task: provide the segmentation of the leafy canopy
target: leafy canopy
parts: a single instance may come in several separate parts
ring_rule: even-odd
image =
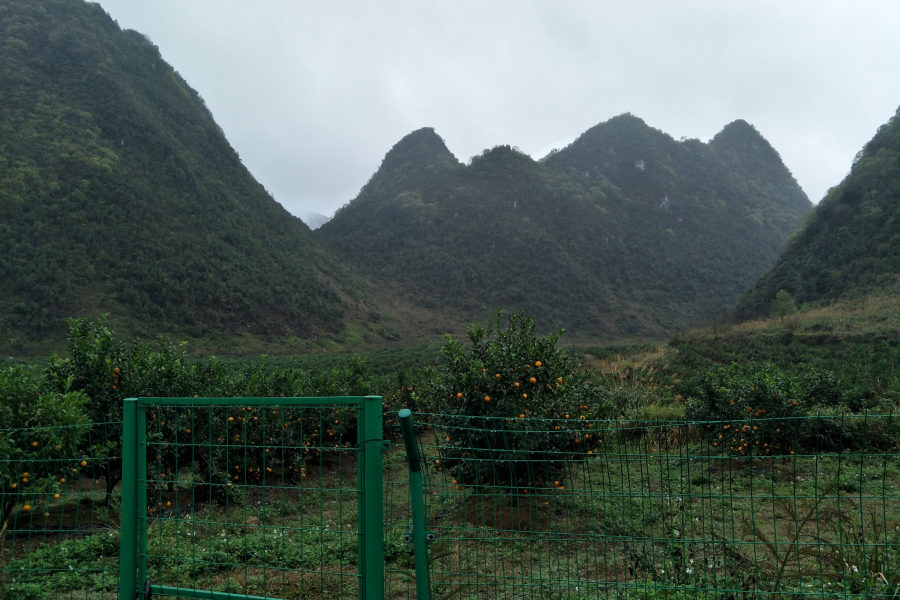
[[[579,460],[598,449],[601,437],[591,432],[586,420],[607,417],[611,409],[599,387],[590,381],[588,372],[556,346],[563,330],[539,338],[535,332],[535,322],[521,313],[500,314],[484,328],[477,324],[468,328],[470,347],[464,348],[460,341],[448,336],[443,348],[444,362],[435,372],[421,399],[426,412],[440,413],[437,422],[446,434],[440,450],[441,464],[463,483],[476,485],[535,486],[564,480],[567,461],[574,457]]]

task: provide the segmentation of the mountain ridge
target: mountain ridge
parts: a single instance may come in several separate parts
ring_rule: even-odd
[[[344,327],[345,303],[331,281],[352,289],[356,284],[351,274],[312,240],[308,227],[285,211],[250,174],[217,125],[201,97],[163,59],[158,48],[137,32],[121,29],[99,5],[73,0],[5,1],[0,8],[0,230],[0,325],[0,339],[13,351],[44,338],[62,335],[64,315],[109,313],[122,314],[135,332],[166,331],[194,337],[239,331],[262,336],[279,335],[306,337],[340,334]]]
[[[632,115],[620,115],[589,129],[570,145],[538,161],[509,145],[496,146],[462,163],[432,127],[419,128],[397,141],[357,197],[315,231],[285,211],[248,172],[201,98],[141,33],[121,29],[100,6],[78,0],[4,0],[0,5],[0,290],[0,349],[18,354],[59,347],[63,317],[111,313],[110,322],[126,336],[174,335],[210,350],[291,352],[424,339],[491,316],[497,308],[524,309],[545,329],[567,328],[580,339],[657,338],[723,311],[776,259],[780,243],[794,230],[807,199],[774,150],[750,124],[735,120],[710,141],[676,140]]]
[[[708,145],[697,140],[677,141],[628,113],[591,128],[569,146],[537,161],[509,146],[496,146],[464,164],[455,159],[432,128],[418,129],[397,142],[360,194],[313,235],[327,247],[363,274],[387,285],[400,280],[425,305],[480,316],[492,307],[523,308],[551,327],[565,326],[585,335],[643,334],[661,336],[702,315],[685,301],[661,299],[658,295],[675,292],[699,298],[705,311],[723,311],[776,259],[781,242],[795,229],[800,213],[811,205],[770,144],[751,126],[737,123]],[[735,147],[755,134],[758,167],[746,162]],[[504,271],[491,274],[484,260],[498,260]],[[609,264],[617,262],[641,272],[639,277]],[[742,228],[749,228],[752,244],[741,238]],[[707,241],[716,247],[716,256],[708,256]],[[673,262],[669,247],[680,246]],[[685,281],[673,282],[673,268]],[[704,219],[723,223],[712,229]],[[712,294],[723,297],[718,301],[707,301]],[[689,237],[680,244],[678,232]],[[727,224],[740,218],[742,226]],[[689,262],[703,265],[693,270]]]
[[[754,286],[743,295],[735,310],[736,317],[745,320],[768,315],[774,295],[784,288],[799,303],[825,303],[870,294],[881,294],[900,289],[900,107],[888,122],[879,127],[874,136],[858,153],[848,174],[839,184],[831,188],[818,205],[805,216],[802,228],[789,238],[776,264],[761,276]]]

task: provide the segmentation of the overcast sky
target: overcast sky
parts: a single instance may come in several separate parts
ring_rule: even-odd
[[[896,0],[726,1],[424,0],[364,2],[280,0],[101,0],[101,4],[121,26],[149,35],[167,61],[200,93],[251,173],[292,213],[317,212],[328,215],[355,196],[393,144],[412,130],[431,125],[461,161],[500,143],[514,145],[536,158],[568,143],[587,128],[627,111],[670,135],[708,140],[729,122],[741,118],[753,124],[771,142],[814,203],[847,174],[854,155],[900,105],[900,3]]]

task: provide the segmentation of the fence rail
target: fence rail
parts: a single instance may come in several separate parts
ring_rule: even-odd
[[[425,533],[433,534],[427,558],[432,599],[547,598],[898,598],[900,594],[900,421],[896,415],[852,415],[765,420],[690,422],[594,421],[578,419],[484,418],[415,414],[417,447],[422,468]],[[176,587],[269,597],[339,598],[359,595],[359,484],[354,457],[361,440],[381,449],[381,428],[361,436],[354,419],[340,405],[288,407],[270,399],[224,400],[194,406],[147,399],[143,506],[134,505],[147,530],[146,571],[159,595]],[[0,431],[0,497],[5,511],[0,539],[0,599],[118,598],[120,510],[131,502],[120,494],[122,423],[94,424],[87,428],[37,428]],[[380,528],[384,598],[416,598],[409,468],[399,436],[389,450],[377,453],[383,490]],[[221,453],[219,479],[199,454]]]

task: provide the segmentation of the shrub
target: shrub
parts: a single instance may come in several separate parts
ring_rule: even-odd
[[[596,451],[601,441],[589,420],[609,416],[610,408],[599,388],[592,384],[582,366],[556,347],[563,330],[540,338],[535,335],[535,322],[521,314],[509,314],[506,327],[501,327],[505,315],[500,312],[495,323],[492,319],[486,329],[477,324],[467,329],[471,347],[465,350],[459,341],[448,336],[442,350],[445,362],[436,371],[422,399],[427,410],[439,414],[434,422],[443,428],[440,468],[447,469],[460,483],[475,485],[543,486],[552,481],[564,481],[566,463]]]
[[[819,406],[835,406],[843,401],[843,393],[840,382],[833,372],[824,369],[810,368],[799,379],[800,388],[798,394],[802,401],[801,403],[806,407]]]
[[[44,379],[33,368],[15,367],[0,372],[0,522],[5,522],[14,507],[18,504],[30,511],[46,505],[48,496],[59,492],[65,478],[73,478],[83,471],[82,460],[89,466],[82,442],[88,430],[88,419],[83,409],[88,397],[79,392],[44,393]]]
[[[803,419],[797,432],[797,446],[809,452],[864,452],[868,453],[895,452],[900,448],[900,415],[894,414],[883,415],[857,414],[849,413],[843,406],[834,408],[816,409],[816,413]]]
[[[734,456],[765,455],[792,452],[798,425],[793,418],[802,415],[798,402],[799,385],[772,364],[766,363],[758,366],[745,367],[737,364],[716,369],[706,374],[700,382],[698,396],[689,401],[686,411],[686,419],[703,423],[701,430],[714,446]]]
[[[47,391],[58,393],[69,388],[81,392],[89,399],[85,407],[91,423],[89,435],[83,440],[79,452],[93,457],[92,476],[105,478],[107,487],[107,503],[111,496],[112,490],[122,477],[121,422],[123,418],[123,400],[128,397],[151,396],[182,396],[185,388],[185,357],[183,344],[175,344],[159,338],[157,351],[152,350],[149,343],[139,344],[129,351],[114,336],[101,317],[96,322],[85,318],[68,319],[67,358],[53,356],[47,369]]]

